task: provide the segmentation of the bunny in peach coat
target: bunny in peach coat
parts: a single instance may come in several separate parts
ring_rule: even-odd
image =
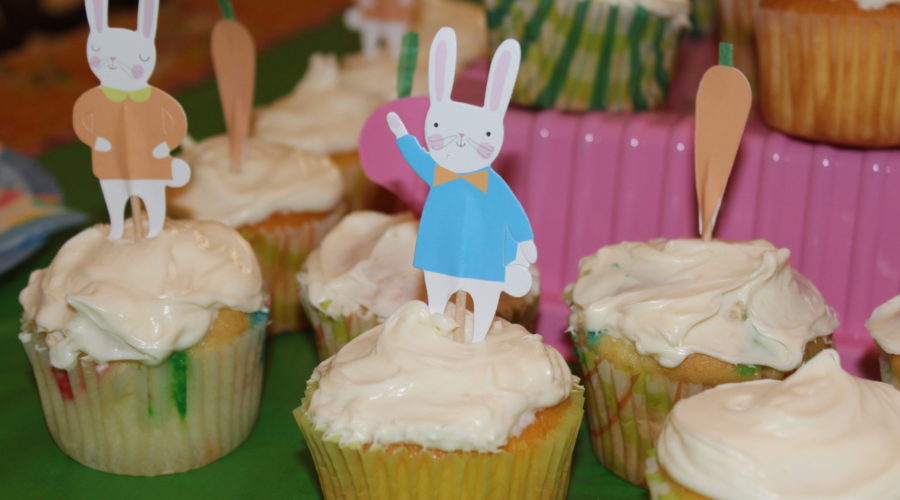
[[[154,42],[159,4],[156,0],[141,0],[138,9],[138,30],[119,29],[107,26],[107,0],[84,0],[90,31],[87,47],[88,63],[102,85],[86,92],[77,100],[73,110],[73,124],[77,137],[92,148],[93,172],[100,182],[110,219],[110,239],[122,238],[125,204],[130,196],[139,196],[144,203],[149,221],[148,237],[156,236],[162,228],[165,217],[165,188],[185,185],[190,177],[190,168],[184,161],[170,157],[170,150],[180,145],[186,134],[187,123],[184,111],[176,100],[163,91],[151,86],[147,82],[155,66],[156,54]]]

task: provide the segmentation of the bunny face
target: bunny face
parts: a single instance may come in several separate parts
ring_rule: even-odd
[[[500,152],[504,136],[503,120],[512,92],[520,61],[520,48],[515,40],[506,40],[497,49],[491,63],[484,105],[478,106],[454,101],[450,98],[455,74],[456,58],[456,40],[454,30],[443,27],[436,35],[431,45],[429,61],[429,88],[430,106],[426,116],[424,136],[431,156],[438,165],[460,174],[475,171],[490,165]]]
[[[156,64],[156,50],[154,42],[156,26],[158,5],[157,0],[141,0],[138,9],[138,29],[134,31],[120,28],[111,28],[107,26],[107,0],[84,0],[90,29],[86,50],[87,60],[92,71],[104,86],[125,91],[135,91],[146,87]]]

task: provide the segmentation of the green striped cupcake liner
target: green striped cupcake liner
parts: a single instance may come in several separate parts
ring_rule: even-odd
[[[263,348],[267,312],[248,313],[248,328],[228,342],[215,342],[175,352],[161,365],[150,366],[134,361],[113,361],[103,365],[83,357],[70,370],[60,370],[51,365],[44,333],[24,332],[20,337],[32,366],[47,426],[53,439],[64,453],[79,463],[104,472],[140,476],[152,476],[186,471],[203,466],[229,453],[247,438],[258,415],[263,375]]]
[[[643,7],[587,0],[489,0],[487,14],[491,42],[495,48],[507,37],[521,41],[522,61],[512,100],[517,104],[530,107],[576,111],[601,110],[630,112],[657,108],[665,104],[670,84],[677,44],[682,27],[679,21],[652,13]]]
[[[673,491],[667,478],[662,474],[655,449],[651,449],[646,460],[646,477],[650,500],[680,500],[682,496]]]
[[[716,29],[716,0],[691,0],[689,36],[697,38],[712,35]]]
[[[893,366],[900,365],[900,356],[888,353],[879,347],[879,360],[880,372],[882,381],[891,384],[900,391],[900,371],[893,370]]]

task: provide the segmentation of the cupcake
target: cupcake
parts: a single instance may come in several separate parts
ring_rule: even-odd
[[[713,499],[754,500],[758,499],[879,500],[897,497],[900,484],[900,393],[886,384],[854,377],[841,370],[838,354],[831,349],[820,353],[784,381],[766,380],[721,386],[676,404],[660,435],[655,457],[648,460],[650,499],[668,500]]]
[[[447,316],[430,313],[426,304],[416,301],[404,305],[383,324],[360,335],[315,369],[300,407],[293,411],[314,459],[323,493],[326,499],[411,498],[520,498],[565,499],[569,479],[572,453],[582,415],[583,391],[560,354],[520,326],[496,321],[484,342],[466,343],[456,340],[457,324]]]
[[[830,336],[837,325],[834,313],[812,285],[789,266],[790,252],[763,241],[737,242],[657,239],[647,243],[629,242],[608,246],[580,260],[578,280],[565,291],[571,310],[569,325],[588,391],[589,420],[593,447],[598,458],[614,473],[636,484],[644,484],[644,460],[674,402],[722,383],[784,378],[806,359],[831,343]]]
[[[261,274],[251,248],[235,231],[217,222],[169,221],[158,237],[132,242],[133,226],[127,220],[124,239],[107,241],[108,225],[95,225],[66,242],[48,268],[34,271],[19,298],[24,310],[20,338],[31,363],[50,434],[65,454],[89,467],[110,473],[149,476],[185,471],[206,465],[232,451],[249,435],[258,411],[262,378],[262,350],[267,313]]]
[[[271,315],[270,334],[300,329],[308,324],[298,301],[298,289],[294,278],[310,251],[327,231],[335,225],[344,212],[343,197],[343,181],[337,167],[327,156],[310,153],[288,146],[249,139],[246,159],[238,169],[230,164],[227,136],[221,135],[185,147],[182,157],[193,167],[193,182],[169,194],[170,213],[182,217],[218,221],[237,229],[250,243],[257,256],[271,295]]]
[[[412,300],[424,300],[426,296],[423,273],[412,265],[419,224],[409,213],[390,215],[368,211],[352,212],[326,235],[320,247],[311,253],[302,271],[298,275],[301,302],[316,332],[316,341],[320,359],[326,359],[355,337],[383,322],[403,304]],[[536,267],[532,266],[533,282],[531,291],[523,297],[502,296],[497,311],[499,317],[521,324],[528,330],[534,326],[540,292]]]
[[[763,119],[767,124],[788,134],[819,141],[862,147],[890,147],[900,145],[900,65],[900,2],[896,0],[762,0],[755,16],[755,26],[759,68],[759,92]]]
[[[879,361],[881,372],[882,380],[900,389],[900,295],[877,307],[865,325],[876,342],[880,352]]]
[[[254,126],[254,136],[261,140],[329,156],[338,167],[346,186],[344,199],[351,209],[374,208],[388,209],[394,202],[387,192],[370,181],[362,170],[357,150],[360,133],[365,122],[372,112],[385,101],[385,97],[368,94],[349,88],[342,83],[342,72],[336,57],[332,55],[314,54],[309,60],[309,69],[292,93],[257,111]],[[396,88],[396,62],[390,71],[391,88]],[[377,82],[384,82],[388,73],[386,69],[382,73],[374,72],[378,77]],[[365,80],[373,82],[371,73]]]
[[[666,104],[680,32],[689,25],[689,0],[588,1],[576,0],[524,0],[515,2],[488,0],[487,18],[491,43],[495,49],[506,38],[516,38],[522,45],[522,62],[512,101],[523,106],[573,111],[602,110],[631,112],[658,108]]]

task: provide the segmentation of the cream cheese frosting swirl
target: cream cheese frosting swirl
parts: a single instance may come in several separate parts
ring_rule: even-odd
[[[875,309],[865,325],[874,339],[883,350],[892,354],[900,354],[900,296],[896,296]]]
[[[338,440],[345,445],[405,443],[443,450],[472,450],[494,453],[532,422],[537,411],[564,402],[577,382],[561,355],[553,348],[544,344],[540,335],[531,334],[520,326],[497,320],[483,343],[465,343],[454,340],[453,332],[457,325],[449,316],[430,313],[426,304],[416,301],[404,305],[383,324],[359,336],[317,367],[310,381],[318,386],[310,398],[309,415],[317,430],[323,432],[326,439]]]
[[[838,324],[835,314],[812,284],[789,266],[790,252],[760,240],[745,242],[704,241],[693,239],[668,240],[659,239],[648,242],[627,242],[602,248],[595,254],[582,259],[579,265],[579,279],[568,290],[574,308],[569,324],[580,325],[590,331],[599,331],[632,341],[640,354],[653,356],[662,366],[675,367],[691,354],[702,353],[734,364],[759,364],[788,372],[801,364],[806,342],[832,333]]]
[[[172,192],[169,204],[176,210],[196,219],[216,220],[233,227],[258,222],[277,212],[319,212],[331,210],[341,202],[344,184],[339,170],[329,157],[304,151],[285,145],[265,142],[252,138],[248,141],[247,156],[238,169],[231,166],[227,136],[218,135],[186,147],[182,156],[192,167],[193,182]]]
[[[151,365],[163,362],[173,351],[186,349],[200,342],[222,307],[250,313],[263,309],[266,302],[258,263],[247,242],[234,230],[217,222],[203,221],[167,221],[160,235],[134,243],[132,220],[125,224],[125,236],[119,240],[107,240],[108,225],[99,224],[85,230],[65,243],[48,268],[34,271],[19,298],[24,309],[23,324],[33,323],[34,331],[46,332],[52,366],[61,369],[71,368],[82,353],[99,362],[119,360],[137,360]]]
[[[422,270],[412,267],[418,231],[418,221],[409,214],[390,215],[372,211],[358,211],[347,215],[324,238],[319,248],[311,252],[298,279],[311,304],[332,317],[345,316],[352,314],[371,314],[383,318],[388,317],[404,303],[417,299],[424,300],[426,296]],[[523,297],[502,296],[498,308],[498,316],[510,318],[512,312],[537,298],[540,293],[538,270],[532,265],[533,284],[531,290]]]
[[[722,385],[679,402],[670,414],[657,444],[659,463],[674,480],[707,497],[739,500],[816,500],[839,499],[874,500],[897,498],[900,485],[900,393],[888,384],[854,377],[843,371],[836,351],[824,350],[784,381],[764,380]]]

